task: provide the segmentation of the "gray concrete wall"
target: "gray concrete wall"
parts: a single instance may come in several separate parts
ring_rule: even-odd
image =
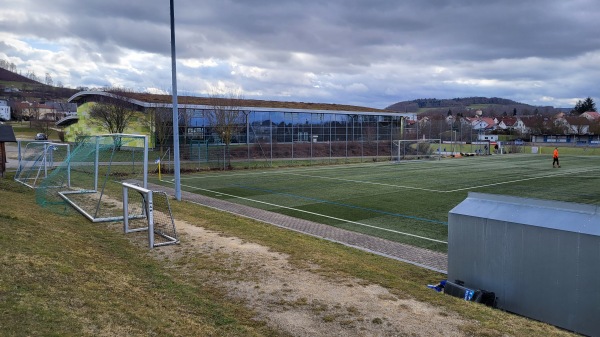
[[[600,336],[600,213],[597,206],[483,194],[470,193],[468,198],[449,212],[448,263],[448,280],[463,280],[466,286],[473,289],[481,289],[496,292],[498,308],[588,335]]]

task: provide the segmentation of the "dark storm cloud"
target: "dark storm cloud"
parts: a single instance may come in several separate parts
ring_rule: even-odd
[[[593,0],[529,0],[483,1],[461,0],[404,1],[384,0],[277,1],[271,0],[175,0],[177,58],[186,65],[180,68],[183,87],[203,91],[219,82],[238,85],[251,94],[285,98],[291,93],[303,100],[318,99],[336,102],[359,102],[380,107],[399,100],[434,96],[442,98],[480,95],[521,97],[532,102],[543,96],[556,97],[556,104],[591,95],[578,81],[600,73],[595,61],[600,50],[600,7]],[[156,0],[138,1],[106,0],[86,1],[64,0],[43,1],[24,0],[6,4],[0,17],[0,33],[26,40],[41,40],[45,43],[55,43],[73,59],[69,67],[81,64],[87,75],[83,78],[124,85],[168,87],[170,47],[169,2]],[[0,44],[0,54],[23,57],[24,65],[36,63],[25,59],[26,49],[17,51],[15,43]]]

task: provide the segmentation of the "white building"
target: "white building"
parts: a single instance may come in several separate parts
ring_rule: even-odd
[[[498,140],[498,135],[484,134],[479,134],[478,136],[478,140],[480,141],[484,141],[497,142]]]
[[[10,108],[5,100],[0,100],[0,120],[2,120],[7,121],[11,119],[11,112]]]

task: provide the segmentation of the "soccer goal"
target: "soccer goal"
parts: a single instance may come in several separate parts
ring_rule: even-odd
[[[24,150],[19,153],[18,162],[18,167],[14,177],[14,180],[31,188],[37,188],[53,171],[62,164],[65,163],[70,155],[70,145],[68,144],[49,142],[31,142],[26,145]],[[70,179],[68,166],[66,172],[66,184],[70,185]]]
[[[68,203],[92,222],[117,221],[122,220],[122,211],[114,204],[121,202],[108,196],[109,192],[116,193],[117,197],[121,188],[121,182],[128,180],[140,181],[143,187],[147,187],[148,157],[148,137],[143,135],[119,134],[109,134],[86,137],[82,139],[68,157],[68,159],[48,176],[36,191],[36,201],[42,206]]]
[[[391,159],[393,162],[397,162],[405,160],[421,160],[432,159],[439,160],[442,154],[441,139],[416,139],[412,140],[392,140]]]
[[[150,248],[167,245],[175,244],[179,242],[167,194],[162,191],[154,191],[128,183],[123,183],[123,214],[124,232],[128,233],[144,231],[148,231],[148,240]]]

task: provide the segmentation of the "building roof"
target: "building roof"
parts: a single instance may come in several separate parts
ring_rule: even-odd
[[[177,96],[178,104],[180,108],[209,108],[215,105],[215,102],[225,105],[231,105],[238,106],[242,108],[260,108],[279,111],[322,111],[374,113],[396,115],[403,115],[389,110],[338,104],[296,102],[276,101],[242,99],[218,98],[186,96]],[[117,93],[101,91],[81,91],[69,98],[69,102],[81,103],[89,99],[94,96],[102,96],[120,99],[125,99],[132,103],[145,108],[160,107],[172,107],[172,95],[159,95],[144,93],[121,92]]]
[[[574,116],[572,117],[566,117],[564,118],[569,124],[574,125],[589,125],[590,121],[587,118],[578,116]]]
[[[589,111],[585,112],[581,115],[590,116],[588,117],[594,120],[600,119],[600,113],[595,111]]]
[[[519,118],[523,124],[525,126],[530,128],[539,126],[543,125],[546,121],[545,117],[539,115],[535,115],[533,116],[523,116]]]
[[[539,227],[591,235],[600,236],[600,225],[594,220],[598,218],[598,207],[594,205],[528,198],[470,192],[467,198],[448,213],[452,215],[463,215]],[[544,218],[540,217],[541,213],[552,215]]]
[[[79,121],[79,117],[77,116],[66,116],[68,117],[64,117],[56,122],[55,125],[61,127],[66,127],[73,124],[77,123]]]
[[[17,142],[12,126],[8,125],[0,125],[0,142]]]
[[[483,117],[480,119],[487,123],[489,127],[491,127],[495,125],[495,120],[493,118],[487,117]]]
[[[517,123],[518,119],[514,117],[502,117],[500,123],[504,123],[507,126],[513,126]]]

